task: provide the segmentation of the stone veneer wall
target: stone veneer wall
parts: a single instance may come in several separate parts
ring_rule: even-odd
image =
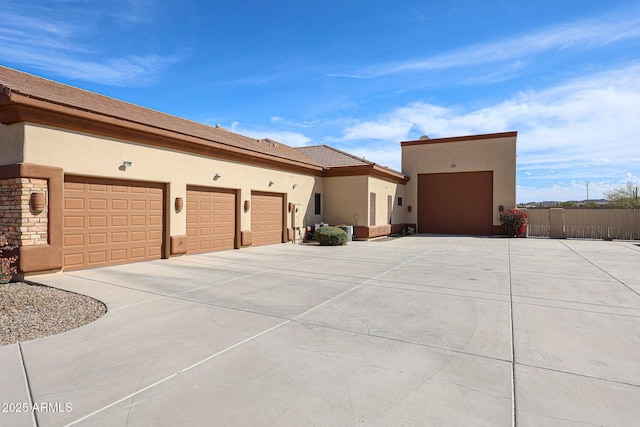
[[[10,245],[24,246],[47,245],[48,241],[47,229],[48,225],[48,183],[46,179],[26,178],[0,179],[0,229],[12,227],[13,231],[9,232],[7,236]],[[33,191],[45,192],[45,208],[41,213],[32,212],[30,208],[30,196]]]

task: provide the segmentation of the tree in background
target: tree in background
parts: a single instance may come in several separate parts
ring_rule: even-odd
[[[616,187],[604,193],[605,198],[608,200],[610,208],[627,209],[640,208],[640,203],[638,197],[638,186],[628,182],[627,184]]]

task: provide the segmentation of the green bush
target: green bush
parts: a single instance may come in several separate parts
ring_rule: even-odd
[[[325,246],[331,246],[346,245],[347,241],[347,233],[343,230],[339,228],[330,226],[324,226],[315,230],[315,240],[319,242],[320,245]]]

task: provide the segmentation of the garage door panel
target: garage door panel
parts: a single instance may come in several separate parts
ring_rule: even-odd
[[[149,231],[148,232],[148,236],[149,240],[153,240],[157,241],[158,240],[162,240],[162,230],[151,230]]]
[[[70,270],[162,258],[164,222],[163,218],[164,192],[162,184],[134,182],[84,177],[65,177],[64,212],[64,260],[65,270]],[[133,213],[133,206],[139,208]]]
[[[93,199],[89,200],[89,209],[93,211],[106,211],[107,207],[107,200],[105,199]]]
[[[146,216],[142,215],[132,215],[128,218],[130,218],[130,225],[133,226],[145,226],[147,221],[145,220],[147,220]]]
[[[88,244],[90,245],[103,244],[107,243],[107,234],[104,232],[100,233],[93,233],[89,234],[89,240]]]
[[[107,191],[107,186],[103,184],[91,184],[91,182],[88,186],[90,191],[94,193],[106,193]]]
[[[81,268],[86,264],[84,260],[85,259],[83,254],[65,254],[63,258],[64,262],[65,268],[70,268],[74,269]]]
[[[131,187],[127,186],[117,185],[112,185],[111,188],[111,192],[114,193],[128,193]]]
[[[148,248],[148,256],[151,258],[157,259],[161,258],[161,247],[159,247],[155,246],[157,247],[152,247]]]
[[[102,264],[106,263],[107,258],[107,254],[106,250],[101,250],[103,251],[89,252],[88,260],[88,264],[94,266],[97,264]]]
[[[70,198],[65,200],[65,204],[64,205],[65,209],[66,209],[73,210],[71,209],[79,210],[83,210],[84,208],[84,200],[80,198]]]
[[[73,235],[68,235],[64,236],[64,246],[80,246],[84,245],[84,236],[81,234],[71,234]]]
[[[122,243],[127,242],[128,238],[128,233],[126,232],[112,232],[110,238],[111,236],[111,243]]]
[[[115,200],[111,200],[111,209],[114,211],[127,211],[128,209],[127,200],[121,199],[113,199]]]
[[[132,248],[131,251],[131,255],[130,255],[132,259],[142,259],[147,257],[147,253],[146,248],[142,247],[137,247],[139,248]]]
[[[236,224],[236,190],[199,187],[188,187],[187,194],[187,250],[191,253],[198,253],[232,249],[235,248]]]
[[[134,211],[143,211],[143,212],[147,210],[147,204],[145,200],[132,200],[131,203],[130,209]]]
[[[69,217],[65,217],[63,222],[65,228],[84,228],[84,218],[82,217],[75,216],[71,216]]]
[[[425,174],[418,175],[418,231],[422,233],[484,235],[491,235],[493,231],[493,173],[489,171],[474,172]]]
[[[111,226],[114,227],[124,227],[128,226],[128,217],[123,215],[119,215],[115,216],[111,216],[110,220],[111,222]]]

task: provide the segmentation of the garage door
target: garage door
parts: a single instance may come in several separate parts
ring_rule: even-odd
[[[252,192],[251,203],[251,220],[252,240],[254,246],[270,244],[281,243],[283,234],[283,195],[271,193],[262,193]]]
[[[64,185],[63,246],[65,271],[156,259],[161,258],[163,245],[163,222],[164,188],[162,184],[100,179],[85,177],[74,177],[66,176]]]
[[[477,235],[493,235],[493,171],[483,171],[481,172],[426,174],[421,174],[418,178],[418,232],[425,233]]]
[[[236,234],[236,190],[195,187],[187,187],[187,248],[189,253],[195,253],[208,252],[229,249],[234,249]]]

